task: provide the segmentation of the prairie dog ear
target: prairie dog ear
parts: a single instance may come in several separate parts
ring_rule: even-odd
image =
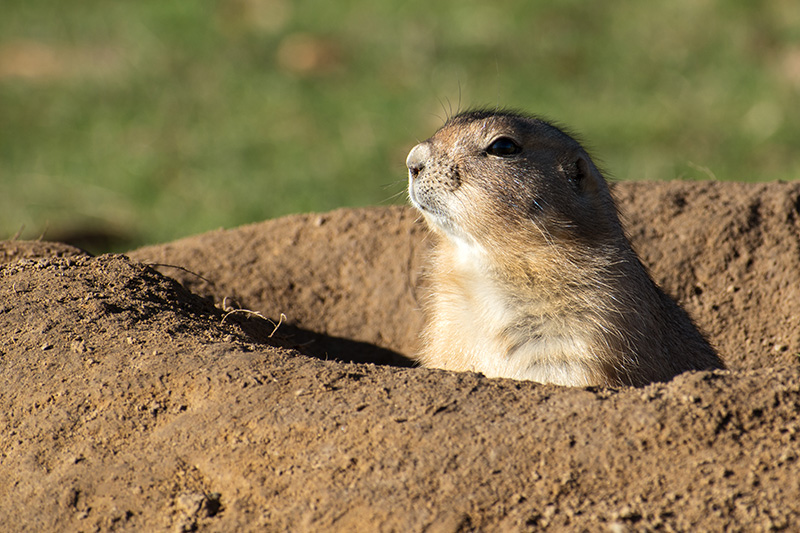
[[[560,165],[560,169],[574,190],[579,193],[592,192],[596,191],[599,187],[599,182],[601,178],[598,171],[586,154],[581,151],[576,154],[573,158]]]

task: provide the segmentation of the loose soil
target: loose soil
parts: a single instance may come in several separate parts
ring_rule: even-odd
[[[800,519],[800,183],[619,183],[614,189],[632,242],[658,283],[681,302],[719,351],[729,370],[686,374],[642,388],[567,388],[413,367],[411,360],[421,322],[414,286],[429,241],[414,212],[403,208],[358,209],[289,217],[114,255],[92,257],[66,244],[13,241],[0,244],[0,531],[428,531],[796,531]]]

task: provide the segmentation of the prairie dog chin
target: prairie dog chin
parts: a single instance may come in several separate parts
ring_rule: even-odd
[[[451,370],[480,372],[489,377],[503,377],[574,386],[609,385],[640,385],[669,379],[682,371],[721,368],[723,364],[683,310],[654,284],[632,249],[624,233],[605,179],[579,143],[557,128],[541,120],[515,113],[477,110],[463,113],[448,120],[431,138],[415,146],[407,157],[410,202],[419,210],[438,239],[429,263],[424,304],[426,322],[419,361],[425,366]]]

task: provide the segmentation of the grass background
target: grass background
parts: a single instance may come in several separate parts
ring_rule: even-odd
[[[429,136],[452,110],[482,105],[519,108],[552,118],[578,132],[613,178],[642,180],[709,179],[745,181],[800,179],[800,11],[795,0],[760,2],[697,0],[651,3],[622,0],[613,3],[449,0],[439,2],[403,0],[317,2],[281,0],[140,0],[132,3],[91,0],[4,0],[0,28],[0,237],[66,239],[98,251],[127,248],[297,212],[405,201],[405,154],[416,142]]]

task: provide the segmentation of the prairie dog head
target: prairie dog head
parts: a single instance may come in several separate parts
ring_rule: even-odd
[[[623,235],[606,181],[580,144],[564,132],[542,120],[512,113],[479,110],[462,113],[452,118],[430,138],[414,147],[407,156],[410,201],[424,216],[431,227],[457,246],[464,245],[478,251],[492,250],[491,255],[515,252],[528,255],[537,248],[558,245],[604,246],[616,241]]]

